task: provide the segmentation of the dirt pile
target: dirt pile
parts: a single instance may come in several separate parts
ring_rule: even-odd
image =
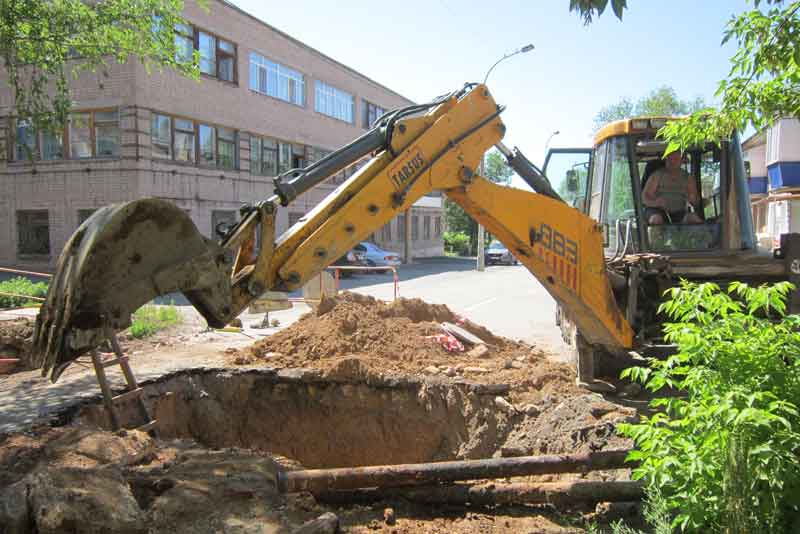
[[[496,336],[485,328],[457,315],[446,306],[426,303],[419,299],[401,299],[388,303],[355,293],[344,293],[339,296],[323,300],[317,310],[302,317],[294,324],[244,350],[232,352],[232,362],[238,364],[262,363],[275,367],[305,367],[321,369],[336,376],[347,376],[348,372],[357,373],[423,375],[457,379],[461,378],[486,384],[509,384],[517,394],[524,391],[534,393],[532,401],[545,394],[579,394],[580,390],[574,385],[574,369],[567,365],[549,361],[541,351],[530,345]],[[464,352],[447,350],[442,342],[442,322],[456,324],[484,341],[487,350],[475,350],[465,342]]]
[[[0,321],[0,358],[17,358],[21,360],[15,370],[17,371],[29,369],[33,368],[30,359],[30,350],[32,343],[34,324],[32,320],[25,318],[12,319]]]

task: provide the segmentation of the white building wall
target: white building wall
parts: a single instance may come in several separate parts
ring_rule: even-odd
[[[800,162],[800,120],[794,119],[783,119],[778,121],[767,131],[766,154],[766,165],[769,166],[775,163],[782,162]]]

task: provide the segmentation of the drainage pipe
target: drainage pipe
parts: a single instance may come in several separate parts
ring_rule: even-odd
[[[287,493],[306,491],[313,493],[335,490],[346,490],[364,488],[383,488],[457,481],[489,479],[546,474],[569,473],[581,473],[598,470],[627,468],[634,465],[624,461],[630,450],[604,451],[579,454],[531,456],[522,457],[377,466],[289,471],[278,473],[278,490]]]

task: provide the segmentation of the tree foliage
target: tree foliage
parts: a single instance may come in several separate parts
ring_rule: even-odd
[[[697,97],[692,100],[683,100],[678,97],[676,92],[672,87],[665,85],[653,90],[647,95],[640,98],[635,102],[626,97],[621,98],[618,102],[604,107],[595,115],[594,122],[595,131],[599,129],[606,124],[613,121],[639,116],[668,116],[685,115],[703,109],[707,107],[702,97]]]
[[[659,309],[673,321],[665,325],[666,340],[676,344],[679,352],[665,360],[652,359],[648,368],[630,368],[622,374],[642,382],[654,393],[668,387],[673,392],[651,402],[655,415],[643,416],[639,424],[619,426],[621,431],[635,440],[638,449],[630,454],[630,459],[642,462],[633,474],[659,490],[674,518],[673,526],[692,532],[736,534],[795,532],[800,520],[800,377],[800,315],[786,315],[785,298],[793,287],[788,281],[770,286],[753,287],[734,281],[725,292],[713,283],[694,284],[685,281],[669,291],[669,298]]]
[[[174,37],[174,25],[185,22],[182,17],[183,0],[105,0],[94,2],[82,0],[0,0],[0,52],[14,97],[14,114],[20,119],[31,122],[35,129],[53,131],[62,127],[67,118],[71,103],[69,81],[82,72],[98,73],[98,83],[102,86],[107,67],[112,62],[124,63],[131,58],[137,58],[149,69],[155,66],[173,68],[186,75],[194,77],[198,75],[196,57],[180,60]]]
[[[610,3],[614,15],[621,20],[623,16],[623,12],[627,7],[627,0],[598,0],[570,0],[570,4],[569,8],[571,12],[577,12],[583,20],[585,24],[590,24],[594,18],[602,15]]]

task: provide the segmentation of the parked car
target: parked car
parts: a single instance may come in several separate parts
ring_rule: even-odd
[[[363,253],[356,250],[351,250],[331,264],[332,267],[340,266],[353,267],[362,267],[367,266]],[[349,278],[357,271],[352,269],[340,269],[339,274],[340,278]]]
[[[485,265],[499,264],[514,265],[519,263],[512,253],[501,243],[498,241],[494,241],[486,248],[485,255]]]
[[[402,264],[401,259],[399,254],[395,252],[387,251],[381,248],[374,243],[365,241],[360,243],[354,247],[355,251],[363,254],[366,264],[371,267],[379,267],[396,266]]]

